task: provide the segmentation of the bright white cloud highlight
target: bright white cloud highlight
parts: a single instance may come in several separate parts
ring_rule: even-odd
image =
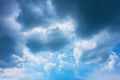
[[[0,69],[1,70],[3,71],[1,72],[0,73],[0,80],[20,80],[24,79],[26,75],[24,73],[24,68],[9,68],[5,69]]]
[[[80,59],[82,56],[83,53],[84,55],[84,51],[94,49],[95,48],[97,43],[96,44],[96,39],[93,39],[89,40],[80,40],[75,42],[74,45],[75,45],[74,50],[74,54],[73,55],[76,61],[75,61],[78,66]]]

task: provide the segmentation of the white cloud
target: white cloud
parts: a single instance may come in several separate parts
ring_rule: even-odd
[[[108,60],[105,62],[100,64],[100,66],[93,71],[87,78],[86,80],[119,80],[120,78],[120,73],[119,75],[120,71],[119,66],[120,68],[119,62],[120,64],[120,58],[115,54],[117,53],[112,52],[109,56]]]
[[[9,68],[5,69],[0,69],[3,71],[1,72],[0,73],[0,80],[22,80],[25,76],[24,72],[24,68]]]
[[[24,37],[26,38],[33,37],[40,40],[42,39],[42,41],[46,41],[48,36],[48,35],[52,33],[50,29],[49,28],[37,27],[35,28],[34,28],[25,32],[23,32]]]
[[[75,46],[74,49],[74,54],[73,55],[76,61],[75,61],[78,66],[80,59],[82,56],[82,54],[84,54],[84,51],[88,50],[91,50],[95,48],[96,48],[97,42],[95,38],[94,38],[90,40],[80,40],[75,42],[74,45]]]
[[[16,62],[20,63],[16,66],[20,67],[21,66],[27,70],[27,66],[28,66],[34,69],[34,68],[38,68],[39,66],[40,69],[44,68],[43,73],[44,71],[49,72],[50,69],[56,66],[56,64],[52,62],[53,57],[52,59],[53,55],[53,54],[49,52],[45,54],[47,55],[44,56],[44,54],[40,53],[41,54],[37,53],[39,54],[34,54],[31,52],[30,52],[28,48],[24,48],[23,52],[23,54],[24,52],[23,57],[21,57],[14,55],[13,56],[16,60]],[[49,55],[49,59],[48,57]]]
[[[75,31],[74,22],[71,18],[67,18],[69,19],[61,20],[62,21],[56,20],[51,22],[49,26],[36,26],[32,29],[25,31],[22,33],[24,38],[26,39],[29,38],[33,37],[35,39],[42,41],[42,43],[50,42],[49,41],[53,38],[57,39],[58,38],[54,35],[56,34],[57,35],[58,33],[58,36],[63,37],[67,39],[71,39],[75,36],[74,31]]]
[[[24,50],[24,54],[23,58],[28,60],[28,61],[33,63],[34,64],[35,63],[39,65],[39,64],[43,64],[47,62],[48,60],[43,58],[40,56],[32,54],[26,47]]]
[[[28,48],[24,48],[23,52],[23,56],[22,57],[15,55],[13,55],[14,60],[15,59],[18,64],[16,67],[18,68],[8,69],[4,70],[6,71],[0,78],[0,80],[26,80],[27,79],[34,80],[38,79],[45,80],[43,79],[47,80],[48,75],[50,70],[56,66],[56,62],[55,64],[52,60],[53,54],[50,52],[46,53],[46,55],[42,55],[45,53],[38,54],[40,53],[36,54],[32,54],[34,53],[30,52]],[[1,75],[3,71],[0,69],[0,70]],[[5,79],[4,78],[4,74],[5,75],[8,75],[6,76],[5,77]],[[18,74],[16,77],[15,74]],[[14,71],[16,72],[13,72]]]
[[[77,47],[82,50],[90,50],[95,48],[96,46],[96,40],[92,39],[93,40],[84,40],[76,41],[75,43],[75,47]]]
[[[69,18],[67,19],[66,19],[61,22],[56,22],[56,28],[57,28],[62,31],[64,32],[62,33],[66,33],[64,34],[69,35],[69,37],[72,36],[74,33],[73,32],[75,31],[75,27],[74,22],[72,19],[73,18]],[[72,34],[72,35],[71,35],[71,34]]]
[[[84,60],[84,63],[91,64],[89,63],[98,62],[104,61],[106,60],[104,56],[105,56],[109,55],[107,54],[111,52],[115,44],[119,42],[118,35],[119,37],[118,33],[111,34],[114,36],[110,36],[112,35],[106,30],[103,31],[95,35],[90,39],[85,40],[81,39],[82,40],[76,40],[74,43],[74,53],[73,55],[75,59],[76,64],[80,63],[82,59],[83,62]]]
[[[119,58],[116,54],[117,53],[112,52],[112,53],[113,54],[109,55],[109,59],[108,59],[107,63],[106,63],[102,65],[101,70],[106,71],[110,71],[115,69],[115,66],[117,66],[116,63],[118,62]]]
[[[52,68],[56,66],[56,64],[52,63],[46,63],[44,66],[44,70],[47,72]]]
[[[76,48],[74,48],[74,54],[73,55],[76,61],[75,61],[78,66],[80,58],[82,55],[82,51],[80,49]]]
[[[58,58],[59,67],[58,70],[60,71],[62,67],[63,67],[68,63],[66,62],[62,59],[66,56],[63,54],[59,54],[57,58]]]
[[[18,17],[20,10],[19,8],[18,10],[18,5],[16,3],[15,8],[12,14],[10,14],[6,19],[5,17],[6,24],[7,24],[11,25],[9,27],[13,28],[11,29],[20,30],[21,29],[21,25],[16,21],[17,16]]]

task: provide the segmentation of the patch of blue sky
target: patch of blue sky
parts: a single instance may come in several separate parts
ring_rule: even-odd
[[[120,43],[116,44],[114,48],[113,47],[113,52],[115,52],[120,58]]]

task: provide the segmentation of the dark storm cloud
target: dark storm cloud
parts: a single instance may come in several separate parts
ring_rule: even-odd
[[[11,58],[13,54],[17,53],[16,52],[15,48],[17,44],[16,39],[14,37],[12,33],[14,33],[12,31],[14,30],[10,30],[9,25],[5,25],[7,24],[3,22],[0,22],[0,67],[6,68],[4,67],[9,67],[13,66],[13,63],[11,61],[13,60]]]
[[[74,17],[74,18],[76,21],[77,25],[76,29],[76,33],[80,36],[85,37],[89,37],[95,34],[100,32],[102,30],[108,28],[111,30],[114,29],[114,31],[118,30],[118,29],[120,30],[119,26],[120,26],[119,22],[120,20],[119,15],[120,17],[120,11],[119,13],[120,7],[120,1],[118,0],[52,0],[52,2],[57,12],[57,15],[61,17],[59,18],[62,18],[69,15],[70,16]]]
[[[47,40],[45,43],[43,40],[37,38],[37,39],[33,37],[35,36],[28,38],[26,45],[30,50],[31,51],[34,53],[35,51],[35,53],[41,51],[58,51],[58,50],[63,48],[69,43],[68,39],[64,36],[65,35],[60,32],[56,30],[55,30],[50,34],[48,35]]]
[[[13,61],[12,55],[15,54],[16,54],[16,50],[15,49],[17,44],[16,37],[17,33],[16,33],[15,29],[14,29],[11,27],[16,25],[12,25],[8,22],[10,21],[7,21],[8,17],[10,17],[16,9],[17,8],[17,4],[16,4],[15,0],[10,0],[12,1],[6,0],[0,0],[0,68],[5,68],[14,66],[15,64]]]
[[[23,29],[29,29],[39,25],[45,24],[43,25],[47,24],[48,18],[50,17],[50,13],[48,13],[49,11],[49,9],[47,9],[47,5],[46,1],[48,0],[34,0],[36,1],[32,0],[27,1],[25,0],[18,0],[19,8],[21,10],[18,17],[17,18],[18,21],[23,25]]]

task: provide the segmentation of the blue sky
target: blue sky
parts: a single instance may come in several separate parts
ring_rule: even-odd
[[[12,1],[6,0],[1,0],[0,3],[0,80],[119,80],[120,78],[120,21],[120,1],[118,0],[10,0]]]

